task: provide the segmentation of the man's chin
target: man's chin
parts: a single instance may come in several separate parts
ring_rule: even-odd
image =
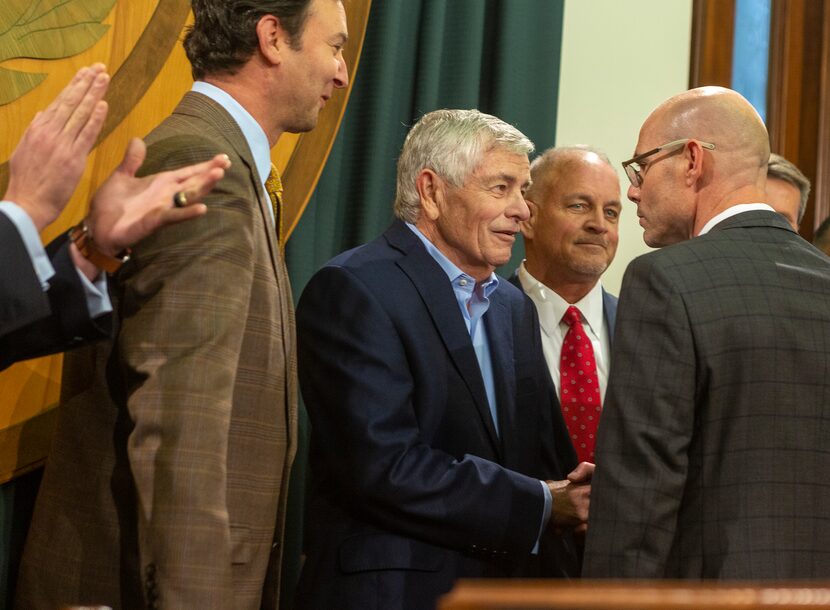
[[[597,279],[605,272],[610,265],[610,263],[606,261],[579,261],[571,264],[571,270],[582,276],[594,277]]]
[[[319,113],[314,113],[313,116],[306,117],[304,120],[298,120],[290,125],[291,126],[284,131],[297,134],[308,132],[315,128],[319,119]]]

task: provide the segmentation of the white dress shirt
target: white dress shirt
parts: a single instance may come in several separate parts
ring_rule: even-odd
[[[570,304],[555,292],[536,279],[526,269],[523,261],[518,270],[518,277],[523,290],[535,304],[539,317],[543,352],[559,396],[560,390],[560,377],[559,366],[562,346],[569,327],[562,319],[569,306],[574,305],[580,310],[583,320],[583,325],[591,341],[595,356],[602,400],[604,403],[610,367],[610,334],[604,313],[601,282],[597,283],[585,297],[576,303]]]
[[[773,208],[767,204],[763,203],[752,203],[748,204],[738,204],[730,207],[716,215],[707,222],[698,234],[698,236],[706,234],[716,225],[722,221],[744,212],[759,210],[775,212]]]

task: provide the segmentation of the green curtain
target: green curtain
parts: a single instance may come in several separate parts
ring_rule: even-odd
[[[358,71],[344,120],[314,195],[286,249],[286,258],[296,301],[313,273],[335,254],[375,238],[391,223],[395,186],[396,160],[409,127],[426,112],[441,108],[477,108],[515,125],[535,143],[538,152],[554,145],[564,0],[374,0]],[[305,410],[300,408],[300,446],[292,475],[286,538],[282,606],[289,609],[299,571],[302,534],[302,503],[306,487],[309,426]],[[511,273],[523,257],[523,245],[518,242],[510,262],[498,271],[504,275]]]

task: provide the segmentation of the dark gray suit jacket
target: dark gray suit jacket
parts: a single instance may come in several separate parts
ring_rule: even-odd
[[[719,223],[709,234],[641,256],[630,264],[624,279],[612,358],[614,363],[598,438],[597,459],[583,575],[592,577],[685,578],[810,578],[830,576],[830,395],[830,260],[793,232],[783,218],[771,212],[745,212]]]

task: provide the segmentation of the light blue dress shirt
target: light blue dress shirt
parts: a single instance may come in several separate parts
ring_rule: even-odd
[[[268,197],[265,188],[265,183],[271,171],[271,159],[270,152],[271,148],[266,134],[261,126],[245,108],[227,92],[218,87],[203,81],[195,81],[191,90],[204,95],[210,98],[228,112],[239,127],[251,151],[257,171],[261,180],[263,196]],[[275,221],[271,207],[267,205],[272,222]]]
[[[499,279],[494,273],[484,282],[478,283],[470,276],[466,274],[453,263],[428,239],[412,223],[405,223],[421,241],[427,251],[447,275],[453,288],[456,299],[471,338],[484,383],[490,412],[496,431],[500,435],[492,362],[485,324],[478,324],[488,309],[490,304],[489,297],[499,285]],[[550,517],[552,506],[552,498],[550,490],[544,481],[540,481],[543,489],[545,505],[538,537],[532,553],[537,555],[540,538]]]
[[[16,204],[9,201],[0,201],[0,213],[4,213],[16,227],[27,250],[36,274],[45,293],[49,288],[49,281],[55,274],[54,269],[41,241],[34,223],[25,211]],[[78,270],[78,274],[84,289],[88,311],[92,319],[113,311],[107,290],[106,274],[100,273],[94,282],[90,282],[86,276]]]

